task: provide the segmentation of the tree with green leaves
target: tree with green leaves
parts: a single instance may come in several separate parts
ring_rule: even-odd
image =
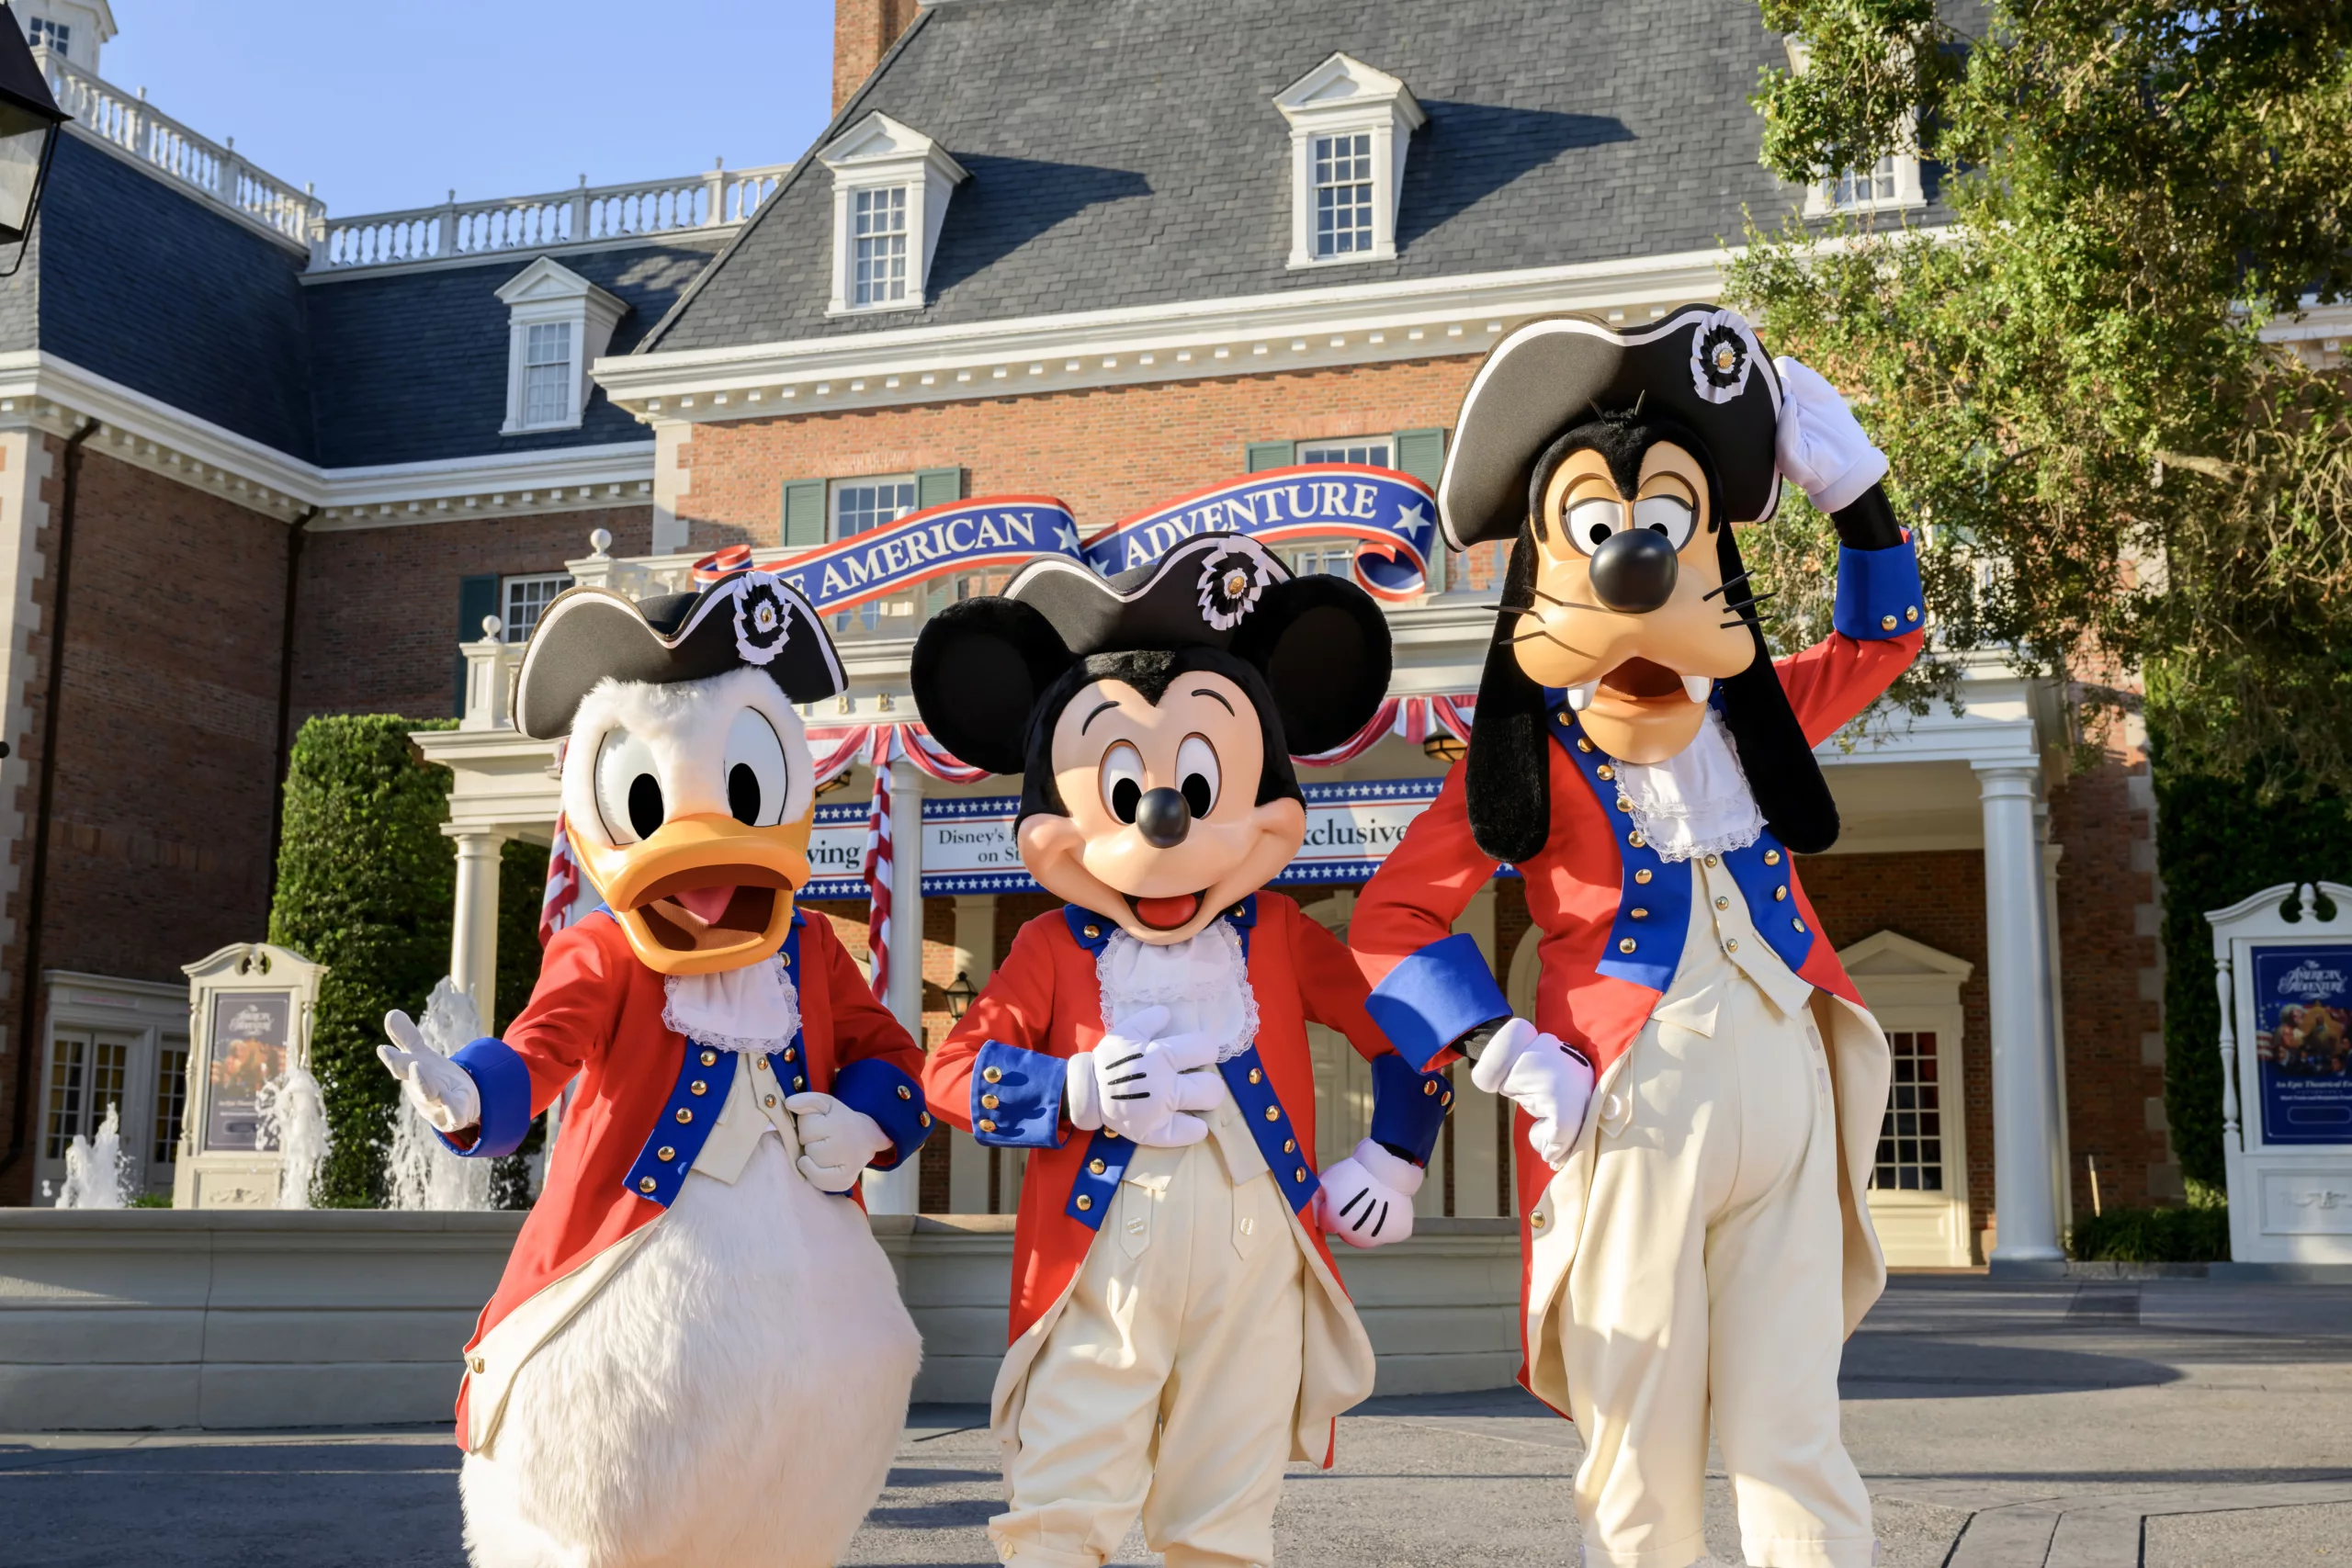
[[[2335,0],[2183,6],[2114,0],[2002,0],[1963,9],[1928,0],[1763,0],[1765,23],[1794,39],[1791,68],[1766,70],[1758,93],[1768,167],[1802,184],[1916,151],[1951,221],[1919,226],[1852,218],[1752,230],[1728,280],[1734,302],[1770,320],[1771,339],[1865,402],[1902,511],[1923,527],[1941,660],[1995,648],[2030,671],[2064,680],[2086,725],[2142,701],[2157,752],[2160,799],[2187,779],[2216,786],[2240,806],[2331,797],[2352,773],[2352,389],[2343,369],[2279,346],[2265,330],[2352,291],[2352,7]],[[2221,1176],[2210,968],[2175,939],[2167,1016],[2176,1147],[2190,1177]],[[2215,864],[2160,820],[2172,898],[2195,917],[2221,889],[2170,878],[2170,864]],[[2345,841],[2310,849],[2301,874],[2352,874]],[[1800,523],[1779,549],[1802,561],[1808,535]],[[1800,571],[1775,583],[1802,603],[1807,585]]]

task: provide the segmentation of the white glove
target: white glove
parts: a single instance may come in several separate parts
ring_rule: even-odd
[[[377,1047],[379,1058],[395,1077],[402,1081],[409,1099],[437,1131],[447,1135],[476,1124],[480,1119],[480,1092],[470,1075],[432,1048],[409,1015],[398,1009],[386,1014],[383,1026],[392,1043]]]
[[[1359,1249],[1375,1247],[1408,1239],[1414,1227],[1412,1200],[1425,1178],[1425,1170],[1367,1138],[1359,1143],[1352,1154],[1321,1171],[1317,1219],[1323,1229]]]
[[[1534,1119],[1528,1138],[1534,1152],[1556,1171],[1564,1166],[1577,1137],[1595,1082],[1592,1067],[1555,1036],[1540,1032],[1531,1022],[1514,1017],[1489,1040],[1472,1068],[1472,1080],[1482,1090],[1505,1096]]]
[[[1784,394],[1775,442],[1779,471],[1805,492],[1817,510],[1833,513],[1853,503],[1889,471],[1888,460],[1870,441],[1842,395],[1820,375],[1791,356],[1776,358]]]
[[[797,1164],[801,1174],[816,1188],[829,1193],[843,1193],[854,1186],[873,1158],[893,1147],[892,1141],[874,1119],[825,1093],[810,1091],[786,1097],[786,1108],[795,1115],[802,1150]]]
[[[1150,1006],[1117,1021],[1095,1047],[1070,1059],[1068,1096],[1074,1126],[1103,1126],[1140,1145],[1175,1147],[1202,1142],[1208,1134],[1207,1122],[1191,1112],[1215,1108],[1224,1096],[1224,1083],[1211,1068],[1216,1057],[1216,1038],[1205,1033],[1154,1039],[1170,1016],[1166,1008]]]

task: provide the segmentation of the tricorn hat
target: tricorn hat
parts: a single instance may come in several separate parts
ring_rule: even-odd
[[[840,693],[845,682],[838,656],[816,613],[796,589],[767,572],[741,570],[692,592],[653,596],[639,602],[600,587],[573,587],[549,603],[534,627],[515,676],[513,709],[517,730],[535,739],[555,739],[568,733],[580,702],[604,679],[666,684],[706,679],[743,666],[764,670],[792,703],[812,702]]]
[[[1235,533],[1189,538],[1157,562],[1106,579],[1066,557],[1040,557],[1020,569],[1001,594],[949,604],[923,628],[914,653],[910,679],[920,711],[933,736],[966,762],[1011,775],[1023,773],[1026,722],[1046,688],[1080,660],[1096,653],[1207,648],[1222,650],[1256,668],[1274,695],[1286,743],[1293,754],[1310,755],[1344,741],[1369,722],[1385,694],[1392,662],[1387,622],[1369,594],[1350,581],[1328,575],[1295,577],[1259,543]]]
[[[1639,408],[1679,421],[1705,441],[1723,484],[1724,511],[1732,523],[1765,522],[1776,511],[1780,485],[1774,446],[1782,395],[1776,371],[1747,322],[1734,311],[1694,303],[1678,308],[1660,320],[1623,331],[1583,315],[1544,318],[1519,326],[1489,351],[1465,395],[1438,487],[1440,519],[1448,541],[1455,548],[1514,537],[1528,513],[1532,467],[1555,437],[1596,413]]]

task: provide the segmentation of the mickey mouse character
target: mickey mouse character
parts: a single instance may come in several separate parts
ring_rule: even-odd
[[[808,878],[814,767],[795,704],[833,695],[844,683],[837,655],[805,600],[768,573],[722,570],[699,592],[634,602],[599,589],[578,588],[552,601],[535,629],[515,679],[516,728],[533,739],[570,738],[560,781],[570,841],[605,907],[551,940],[531,1002],[501,1039],[480,1039],[445,1060],[395,1011],[383,1057],[453,1150],[482,1158],[505,1155],[575,1074],[582,1084],[538,1198],[468,1349],[458,1408],[467,1547],[481,1568],[580,1568],[661,1563],[819,1568],[834,1562],[881,1488],[920,1358],[920,1339],[852,1192],[864,1168],[888,1169],[914,1156],[932,1124],[918,1082],[921,1049],[876,999],[831,928],[793,907]]]
[[[1452,1090],[1398,1058],[1364,1010],[1366,986],[1343,946],[1284,897],[1259,891],[1299,850],[1306,813],[1289,756],[1329,748],[1360,729],[1382,701],[1391,664],[1386,625],[1368,594],[1332,576],[1295,579],[1253,541],[1222,534],[1192,538],[1157,564],[1108,580],[1058,558],[1032,561],[999,596],[953,604],[923,630],[911,666],[915,699],[933,733],[965,761],[1024,779],[1017,836],[1024,865],[1067,908],[1033,919],[924,1072],[933,1104],[986,1145],[1030,1150],[1016,1232],[1010,1348],[996,1384],[990,1419],[1005,1452],[1010,1505],[989,1527],[1004,1561],[1032,1568],[1098,1568],[1136,1519],[1170,1565],[1267,1564],[1285,1459],[1330,1461],[1334,1417],[1371,1392],[1374,1355],[1332,1265],[1322,1231],[1362,1247],[1402,1240]],[[1373,1065],[1376,1101],[1370,1137],[1317,1178],[1308,1021],[1340,1031]]]
[[[1889,1051],[1814,916],[1791,855],[1830,847],[1838,815],[1812,750],[1886,689],[1921,648],[1923,606],[1916,556],[1879,483],[1887,468],[1836,391],[1800,363],[1768,360],[1747,323],[1731,311],[1690,305],[1633,331],[1571,317],[1528,322],[1499,342],[1472,380],[1439,491],[1449,542],[1514,541],[1467,755],[1364,891],[1350,935],[1375,990],[1371,1013],[1412,1061],[1457,1048],[1475,1058],[1474,1082],[1511,1098],[1538,1161],[1521,1160],[1527,1385],[1578,1422],[1587,1449],[1575,1483],[1588,1562],[1675,1568],[1704,1558],[1701,1501],[1711,1421],[1733,1482],[1750,1563],[1862,1565],[1874,1557],[1868,1495],[1839,1438],[1837,1380],[1842,1341],[1881,1291],[1884,1267],[1862,1202],[1888,1097]],[[1785,476],[1832,518],[1841,543],[1832,636],[1777,661],[1764,642],[1734,527],[1771,518]],[[1469,939],[1448,934],[1468,897],[1506,860],[1519,867],[1542,943],[1534,1021],[1515,1019]]]

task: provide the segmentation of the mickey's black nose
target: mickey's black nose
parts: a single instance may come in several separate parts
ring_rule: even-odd
[[[1613,534],[1595,550],[1589,572],[1593,592],[1606,608],[1626,613],[1649,613],[1666,604],[1676,584],[1679,564],[1675,549],[1664,536],[1652,530],[1636,528]]]
[[[1158,848],[1170,848],[1183,841],[1189,831],[1192,812],[1182,795],[1174,789],[1161,787],[1149,790],[1142,795],[1136,808],[1135,824],[1147,841]]]

